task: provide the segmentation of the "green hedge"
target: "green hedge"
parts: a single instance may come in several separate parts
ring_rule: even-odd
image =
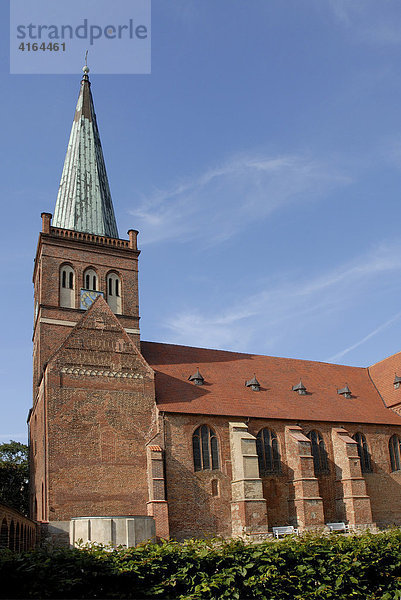
[[[62,550],[38,550],[21,554],[14,554],[6,550],[0,551],[0,598],[108,598],[211,599],[309,600],[313,599],[360,600],[390,600],[401,599],[401,531],[395,530],[375,535],[369,534],[354,536],[334,535],[288,538],[277,543],[269,541],[257,544],[217,540],[205,541],[193,540],[183,543],[171,542],[160,544],[149,544],[129,549],[114,551],[99,548]]]

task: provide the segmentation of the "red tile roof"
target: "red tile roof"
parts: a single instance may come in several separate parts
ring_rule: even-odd
[[[168,412],[279,419],[388,424],[401,425],[401,417],[387,408],[370,378],[368,369],[301,360],[238,353],[150,342],[141,342],[141,349],[143,356],[156,373],[156,396],[159,409]],[[191,383],[187,378],[199,368],[205,380],[202,386]],[[255,374],[261,385],[260,392],[245,387],[245,382]],[[292,386],[298,383],[301,378],[307,389],[307,395],[300,395],[292,390]],[[352,392],[352,399],[347,399],[337,394],[337,389],[342,388],[347,384]]]
[[[397,353],[369,367],[369,372],[372,379],[379,391],[384,401],[388,407],[392,407],[401,403],[401,388],[395,389],[393,384],[395,375],[401,376],[401,353]]]

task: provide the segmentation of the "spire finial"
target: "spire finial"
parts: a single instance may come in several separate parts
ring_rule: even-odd
[[[86,50],[85,57],[85,64],[83,68],[82,69],[84,73],[84,77],[88,78],[88,74],[90,71],[89,66],[88,68],[87,63],[88,50]]]

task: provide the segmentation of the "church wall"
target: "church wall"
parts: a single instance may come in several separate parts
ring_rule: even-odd
[[[45,418],[44,384],[42,384],[39,388],[34,406],[30,415],[29,426],[29,456],[31,473],[30,486],[30,514],[33,519],[40,521],[46,520],[47,506],[45,491],[46,491],[46,441]]]
[[[153,399],[153,382],[138,383],[134,382],[116,384],[104,378],[100,381],[93,377],[60,377],[55,369],[48,392],[49,478],[49,512],[51,520],[66,520],[76,516],[129,515],[146,515],[148,498],[145,444],[152,431],[151,406]],[[57,385],[56,378],[62,379],[62,387]]]
[[[367,492],[371,498],[372,516],[373,520],[378,526],[383,527],[401,523],[401,471],[391,472],[391,467],[389,449],[389,441],[391,436],[395,433],[401,436],[401,428],[388,426],[373,425],[358,429],[354,428],[351,432],[361,431],[365,434],[369,447],[371,458],[373,472],[364,474],[367,487]]]
[[[225,417],[176,414],[165,414],[165,442],[167,497],[169,507],[170,535],[179,539],[191,536],[216,535],[231,536],[231,460],[229,438],[229,422],[234,419]],[[365,434],[370,451],[373,473],[363,473],[371,503],[373,521],[380,526],[401,522],[401,472],[391,473],[388,443],[394,433],[401,435],[401,428],[394,426],[383,426],[343,423],[342,425],[351,436],[358,432]],[[289,467],[285,439],[285,428],[289,421],[270,421],[262,419],[249,419],[248,431],[255,436],[264,426],[272,429],[276,434],[279,442],[281,458],[281,474],[262,477],[263,495],[267,502],[268,527],[290,524],[289,505],[291,473]],[[322,435],[328,455],[329,472],[318,475],[319,493],[323,501],[324,523],[344,520],[335,501],[339,491],[335,479],[347,465],[335,465],[332,442],[332,430],[340,426],[332,423],[311,422],[298,423],[305,434],[314,429]],[[219,471],[194,471],[192,448],[192,434],[200,424],[208,424],[218,435],[221,462]],[[212,479],[219,480],[219,497],[212,496]],[[361,512],[362,520],[365,513]]]
[[[289,488],[289,482],[294,477],[288,467],[288,460],[285,436],[285,427],[289,423],[285,421],[268,421],[261,419],[251,419],[249,423],[249,430],[255,437],[262,428],[267,427],[276,433],[279,443],[281,459],[281,474],[262,478],[268,510],[269,527],[276,526],[289,522],[288,508]],[[319,486],[319,494],[323,501],[323,507],[325,522],[332,522],[336,520],[335,498],[335,472],[333,454],[331,442],[331,431],[334,424],[319,423],[313,422],[298,422],[306,436],[311,430],[316,430],[322,435],[328,455],[329,473],[321,473],[317,475]]]
[[[222,536],[231,536],[231,465],[229,431],[226,418],[176,414],[165,415],[165,450],[167,497],[169,513],[170,536],[180,540],[187,537]],[[195,429],[202,424],[206,424],[215,430],[219,440],[220,460],[220,469],[215,471],[202,471],[194,472],[192,449],[192,435]],[[218,496],[213,496],[213,479],[218,481]]]
[[[391,472],[389,449],[389,439],[395,433],[401,434],[401,428],[392,426],[341,423],[351,437],[359,432],[365,435],[370,453],[373,473],[363,473],[367,487],[367,492],[370,497],[373,521],[382,526],[401,522],[401,472]],[[290,475],[286,466],[287,462],[284,433],[283,429],[285,422],[250,419],[249,431],[255,435],[264,426],[269,427],[276,432],[280,443],[282,470],[282,475],[262,479],[267,501],[269,526],[279,525],[286,514],[285,505],[287,483]],[[325,522],[335,522],[340,518],[336,510],[335,500],[336,494],[336,475],[331,436],[332,428],[337,424],[310,422],[299,422],[305,435],[313,429],[322,434],[328,455],[329,473],[318,475],[319,487],[319,492],[323,502]]]

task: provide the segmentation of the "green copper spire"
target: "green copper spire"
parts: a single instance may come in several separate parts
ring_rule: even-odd
[[[118,233],[105,165],[96,119],[88,74],[89,69],[86,65],[83,69],[84,73],[64,165],[53,220],[53,226],[82,232],[86,232],[109,237],[118,238]]]

